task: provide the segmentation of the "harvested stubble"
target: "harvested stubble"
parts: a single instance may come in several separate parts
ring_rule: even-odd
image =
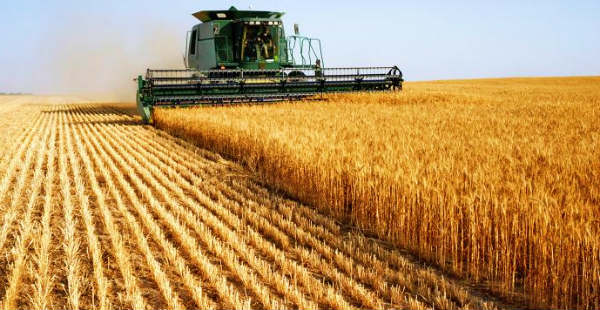
[[[141,124],[114,105],[86,104],[63,104],[42,98],[33,98],[23,103],[20,124],[14,124],[14,137],[2,141],[5,154],[0,161],[0,304],[3,308],[50,309],[160,309],[323,308],[341,309],[362,308],[496,308],[504,306],[485,294],[414,261],[387,244],[343,227],[321,212],[282,197],[253,182],[247,171],[213,153],[199,149],[179,139]]]
[[[307,102],[223,108],[171,109],[157,110],[154,117],[157,127],[239,161],[262,177],[264,182],[297,198],[378,235],[455,274],[484,284],[498,294],[510,299],[526,299],[530,307],[600,308],[600,77],[562,78],[500,79],[409,83],[403,93],[334,95],[325,102]]]

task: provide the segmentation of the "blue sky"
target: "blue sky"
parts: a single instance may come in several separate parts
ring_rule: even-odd
[[[0,91],[20,91],[42,93],[101,93],[112,92],[127,96],[135,89],[131,79],[147,67],[166,67],[181,66],[186,31],[198,21],[189,14],[202,9],[222,9],[234,5],[241,9],[258,9],[285,11],[284,21],[289,34],[294,23],[299,23],[302,34],[321,38],[323,42],[325,64],[331,66],[399,65],[408,80],[423,80],[486,77],[533,76],[600,75],[600,1],[512,1],[312,1],[276,1],[272,0],[248,1],[159,1],[155,0],[135,1],[31,1],[2,1],[0,7],[4,17],[0,20],[0,36],[4,42],[0,48]]]

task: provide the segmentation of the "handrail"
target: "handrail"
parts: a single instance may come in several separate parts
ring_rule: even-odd
[[[288,47],[288,56],[292,61],[294,65],[310,66],[313,65],[313,55],[315,58],[315,63],[317,59],[321,62],[320,66],[324,66],[323,56],[322,51],[322,45],[320,39],[316,38],[312,38],[304,36],[295,35],[291,35],[287,37]],[[297,64],[295,57],[296,47],[300,48],[299,49],[299,55],[301,59],[301,64]],[[305,52],[305,45],[308,48]],[[316,49],[317,49],[318,47],[318,53]]]

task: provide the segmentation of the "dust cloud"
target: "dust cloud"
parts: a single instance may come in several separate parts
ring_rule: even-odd
[[[38,91],[45,93],[78,95],[94,100],[129,102],[135,101],[136,83],[132,80],[139,75],[143,75],[147,68],[179,69],[184,67],[182,54],[184,49],[186,29],[173,25],[165,25],[165,21],[144,21],[135,23],[135,27],[111,24],[110,20],[106,20],[87,17],[89,18],[71,18],[61,21],[45,32],[40,42],[41,69],[35,78],[39,87]]]

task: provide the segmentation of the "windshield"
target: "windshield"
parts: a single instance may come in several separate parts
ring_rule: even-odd
[[[242,40],[240,54],[241,61],[246,62],[250,62],[258,60],[267,60],[278,61],[277,36],[277,27],[258,25],[244,25],[242,33]]]

